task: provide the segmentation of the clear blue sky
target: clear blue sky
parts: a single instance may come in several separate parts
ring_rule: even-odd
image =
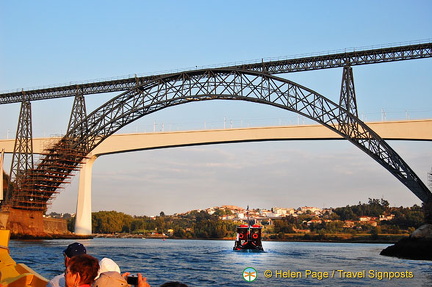
[[[432,39],[432,1],[252,1],[0,1],[0,91],[16,90],[109,78],[136,74],[140,75],[187,68],[313,53],[402,43]],[[166,214],[226,204],[261,208],[311,206],[340,206],[383,197],[395,205],[410,205],[420,202],[414,195],[378,164],[348,142],[267,142],[158,150],[103,157],[96,161],[93,174],[93,210],[117,210],[132,214],[156,215],[163,210]],[[385,119],[432,118],[432,60],[426,59],[355,67],[354,74],[360,117],[366,121]],[[184,129],[273,125],[302,122],[295,114],[273,108],[247,103],[215,102],[211,101],[174,107],[148,116],[124,128],[123,132]],[[73,99],[60,99],[32,103],[34,137],[65,133]],[[313,89],[334,101],[338,100],[342,70],[329,70],[283,75],[288,78]],[[424,181],[432,165],[432,143],[390,142],[391,146],[404,158]],[[19,111],[19,104],[0,106],[0,138],[14,137]],[[54,201],[50,211],[74,212],[78,176]],[[114,95],[94,95],[86,97],[89,112]]]

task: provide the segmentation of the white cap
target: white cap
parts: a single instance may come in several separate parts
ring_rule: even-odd
[[[105,272],[114,271],[120,273],[121,273],[120,268],[117,263],[115,263],[112,259],[108,258],[104,258],[99,262],[100,268],[99,267],[98,278],[100,274]]]

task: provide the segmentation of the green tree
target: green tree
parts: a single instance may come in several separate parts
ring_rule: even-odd
[[[92,227],[94,233],[109,233],[126,232],[130,229],[129,226],[133,219],[132,216],[120,212],[112,211],[101,211],[92,213]]]

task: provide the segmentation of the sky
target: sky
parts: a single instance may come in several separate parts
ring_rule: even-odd
[[[198,67],[221,66],[272,59],[382,47],[432,41],[432,1],[413,1],[409,6],[406,1],[242,1],[17,1],[0,1],[0,91],[22,90],[191,69]],[[157,215],[162,211],[171,214],[224,205],[258,208],[313,206],[320,207],[335,207],[367,202],[369,198],[384,198],[394,206],[411,206],[421,201],[385,169],[353,145],[344,141],[281,141],[272,142],[224,144],[152,150],[99,157],[93,166],[92,211],[115,210],[134,215]],[[432,118],[432,63],[430,59],[408,61],[353,67],[359,116],[364,121],[371,121]],[[148,132],[196,129],[288,125],[310,123],[296,114],[273,107],[244,102],[208,101],[175,106],[147,116],[123,128],[120,132]],[[73,98],[32,102],[33,137],[43,137],[64,134],[67,129]],[[337,103],[340,91],[342,68],[291,74],[277,75],[309,87]],[[391,141],[389,142],[425,183],[432,166],[432,142]],[[75,213],[79,176],[75,176],[72,182],[53,201],[48,211]],[[20,104],[0,105],[0,139],[15,137]],[[90,112],[117,94],[86,95],[86,109]],[[5,169],[9,171],[11,156],[6,155]]]

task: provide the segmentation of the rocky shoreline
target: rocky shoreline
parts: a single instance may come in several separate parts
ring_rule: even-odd
[[[420,227],[415,231],[408,237],[400,240],[393,245],[386,248],[379,253],[382,255],[401,258],[407,259],[422,260],[432,260],[432,224],[425,224]]]

